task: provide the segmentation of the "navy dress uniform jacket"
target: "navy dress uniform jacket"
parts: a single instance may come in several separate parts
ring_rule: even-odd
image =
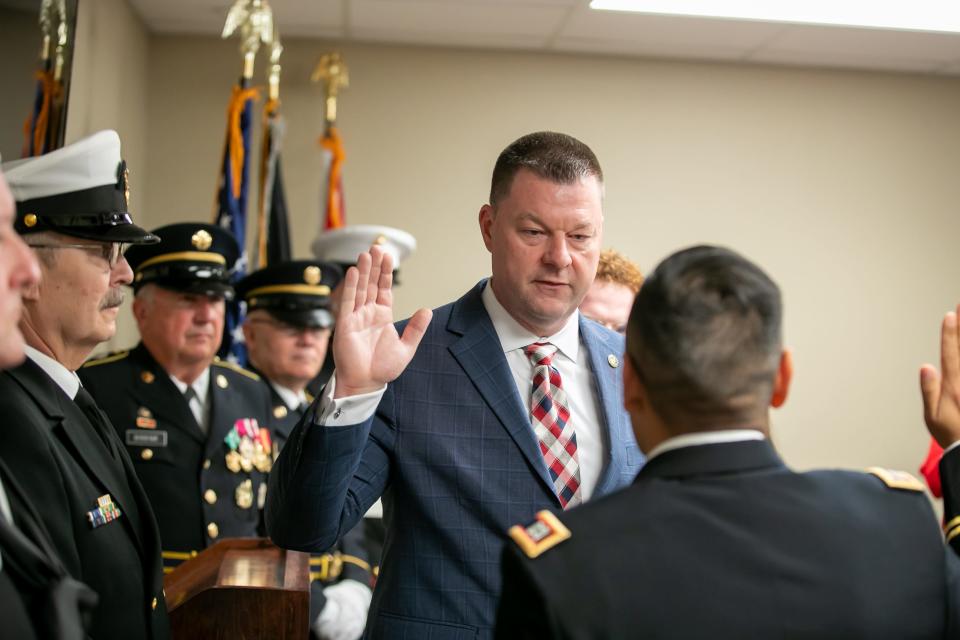
[[[348,532],[330,553],[311,553],[310,564],[311,592],[310,606],[311,620],[315,620],[326,604],[323,587],[333,584],[345,579],[351,579],[370,587],[372,583],[371,569],[363,524],[362,522]],[[261,373],[257,372],[267,385],[270,391],[273,414],[278,430],[283,433],[289,434],[304,415],[305,411],[299,408],[290,410],[280,396]],[[309,395],[307,400],[314,400]]]
[[[100,597],[90,630],[91,638],[138,638],[161,639],[169,637],[169,625],[163,593],[159,535],[148,498],[119,442],[114,442],[122,457],[115,461],[97,431],[83,412],[41,368],[28,359],[22,366],[0,373],[0,413],[5,425],[0,455],[15,477],[31,479],[21,483],[24,493],[39,513],[64,566],[71,575],[91,587]],[[98,499],[108,494],[122,513],[118,518],[94,526],[87,515],[98,508]]]
[[[532,560],[514,544],[505,548],[503,560],[504,589],[498,615],[497,637],[514,639],[687,638],[842,639],[900,640],[958,638],[960,561],[944,545],[928,500],[916,480],[914,489],[891,488],[873,474],[838,470],[795,473],[787,468],[766,440],[689,447],[668,451],[650,460],[629,489],[557,516],[571,533],[564,541],[559,529],[537,532],[547,549]]]
[[[270,536],[281,546],[308,551],[331,548],[343,534],[354,526],[382,494],[387,535],[366,633],[369,638],[478,639],[492,636],[497,596],[500,590],[499,556],[510,524],[530,518],[541,509],[560,507],[532,429],[528,403],[521,399],[499,340],[481,299],[484,280],[458,301],[437,309],[415,356],[401,376],[388,386],[374,417],[362,424],[339,427],[313,427],[317,402],[294,431],[271,474],[266,515]],[[580,338],[593,373],[608,455],[594,494],[603,495],[630,483],[643,463],[622,404],[621,370],[612,365],[623,353],[623,337],[581,317]]]
[[[163,549],[165,571],[169,572],[183,561],[223,537],[255,537],[264,535],[260,505],[266,489],[266,473],[256,470],[234,472],[227,468],[226,455],[231,449],[225,440],[238,419],[255,418],[260,427],[270,429],[273,444],[280,447],[288,434],[274,427],[269,391],[257,375],[230,364],[218,361],[211,366],[208,402],[210,407],[209,432],[206,436],[196,421],[187,401],[168,375],[142,344],[129,352],[122,352],[85,364],[78,372],[84,384],[110,418],[126,448],[157,516]]]

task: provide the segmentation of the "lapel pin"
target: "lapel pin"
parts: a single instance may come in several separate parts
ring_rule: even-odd
[[[142,381],[147,384],[151,384],[155,379],[155,377],[153,373],[149,371],[143,371],[140,376]]]
[[[607,359],[609,366],[613,368],[618,368],[620,363],[618,357],[613,354],[609,354]]]

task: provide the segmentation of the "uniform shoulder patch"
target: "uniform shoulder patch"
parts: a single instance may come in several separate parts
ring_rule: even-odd
[[[878,467],[870,467],[866,471],[882,480],[889,488],[923,492],[925,491],[924,485],[912,475],[907,472],[899,470],[894,470]]]
[[[213,365],[228,369],[245,376],[253,380],[258,381],[261,379],[259,375],[240,366],[228,361],[216,359],[213,363]]]
[[[571,532],[554,514],[546,510],[542,510],[536,514],[536,519],[530,524],[525,526],[515,525],[509,529],[508,534],[527,556],[531,558],[536,558],[544,552],[571,537]]]
[[[83,364],[81,368],[87,368],[110,363],[124,359],[129,355],[129,350],[122,350],[122,351],[111,353],[105,356],[87,361]]]

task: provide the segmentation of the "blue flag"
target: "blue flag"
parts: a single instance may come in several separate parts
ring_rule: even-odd
[[[248,185],[253,100],[257,97],[257,90],[235,85],[228,110],[228,120],[221,175],[218,193],[218,208],[215,223],[233,234],[241,250],[241,254],[235,265],[231,279],[235,284],[246,274],[248,259],[246,239]],[[235,300],[227,302],[223,339],[219,353],[220,357],[242,365],[246,365],[246,353],[241,327],[245,310],[242,301]]]

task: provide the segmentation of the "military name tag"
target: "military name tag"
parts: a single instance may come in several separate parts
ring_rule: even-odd
[[[155,447],[163,447],[167,446],[168,440],[168,432],[164,430],[156,431],[144,431],[137,429],[128,429],[125,433],[125,440],[126,444],[132,446]]]

